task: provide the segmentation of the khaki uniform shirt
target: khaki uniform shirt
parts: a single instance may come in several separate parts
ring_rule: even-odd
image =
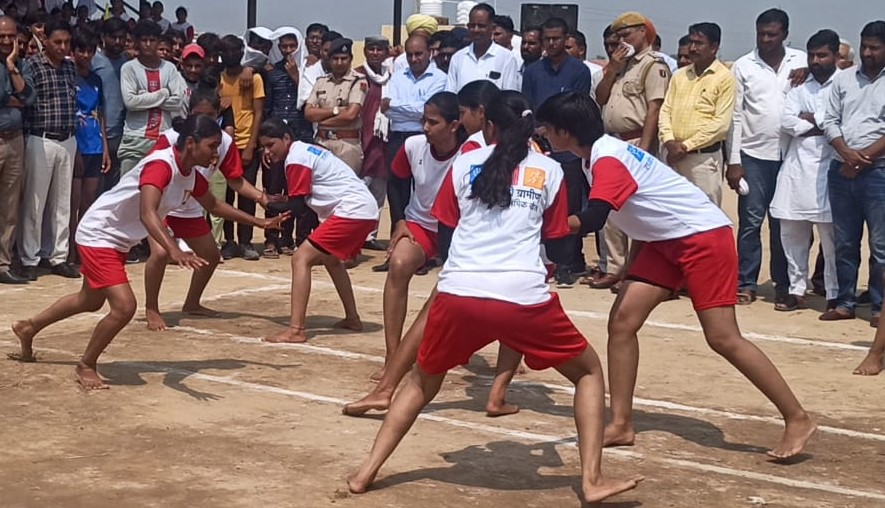
[[[655,100],[664,100],[671,75],[670,69],[664,60],[656,56],[650,47],[644,51],[635,55],[629,60],[625,69],[616,79],[612,87],[610,97],[603,111],[603,121],[606,132],[616,134],[642,130],[647,112],[647,102]]]
[[[335,80],[330,73],[318,79],[310,94],[306,104],[322,108],[333,108],[337,106],[342,110],[352,104],[363,104],[368,90],[367,80],[351,70],[339,80]],[[362,127],[361,114],[351,124],[328,129],[339,131],[360,131]],[[325,129],[320,124],[319,129]]]

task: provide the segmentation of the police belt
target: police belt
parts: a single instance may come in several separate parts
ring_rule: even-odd
[[[333,140],[356,139],[361,139],[361,134],[359,130],[336,130],[318,129],[316,138],[324,140]]]

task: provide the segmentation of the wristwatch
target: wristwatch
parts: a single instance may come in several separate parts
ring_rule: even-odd
[[[340,112],[340,110],[338,106],[334,106],[336,107],[333,107],[332,112],[333,116],[338,116]]]

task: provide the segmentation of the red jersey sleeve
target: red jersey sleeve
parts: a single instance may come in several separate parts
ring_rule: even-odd
[[[542,239],[547,240],[562,238],[570,234],[568,223],[568,197],[564,178],[563,179],[551,205],[544,212],[542,228]]]
[[[194,187],[192,192],[192,196],[196,198],[202,197],[208,192],[209,188],[208,182],[204,176],[200,172],[195,171],[195,178]]]
[[[244,172],[239,151],[235,145],[231,144],[223,160],[219,164],[219,170],[227,180],[235,180],[243,177]]]
[[[166,135],[161,135],[158,139],[154,146],[151,150],[151,152],[161,150],[172,147]]]
[[[615,211],[619,210],[625,203],[638,189],[638,185],[626,166],[614,157],[602,157],[592,167],[592,183],[589,198],[604,201],[610,204]]]
[[[403,179],[408,179],[412,177],[411,165],[405,150],[405,146],[402,146],[397,152],[391,165],[391,172],[397,177]]]
[[[153,186],[162,191],[168,186],[172,178],[172,168],[165,162],[159,160],[155,160],[147,163],[142,170],[139,181],[139,188],[148,185]]]
[[[477,149],[481,148],[481,146],[477,141],[469,140],[462,145],[461,149],[460,154],[465,154]]]
[[[309,195],[311,192],[312,173],[309,167],[299,164],[291,164],[286,166],[285,173],[289,197],[300,197]]]
[[[435,217],[440,223],[451,228],[455,228],[459,222],[460,216],[460,209],[453,182],[452,170],[450,168],[438,193],[431,211],[431,215]]]

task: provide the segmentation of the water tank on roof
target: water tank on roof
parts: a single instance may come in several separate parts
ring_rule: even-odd
[[[457,6],[456,23],[459,25],[466,25],[469,20],[469,14],[472,8],[476,6],[477,2],[469,0],[465,0],[458,3]]]
[[[419,0],[419,13],[432,16],[438,17],[442,17],[443,9],[443,0]]]

